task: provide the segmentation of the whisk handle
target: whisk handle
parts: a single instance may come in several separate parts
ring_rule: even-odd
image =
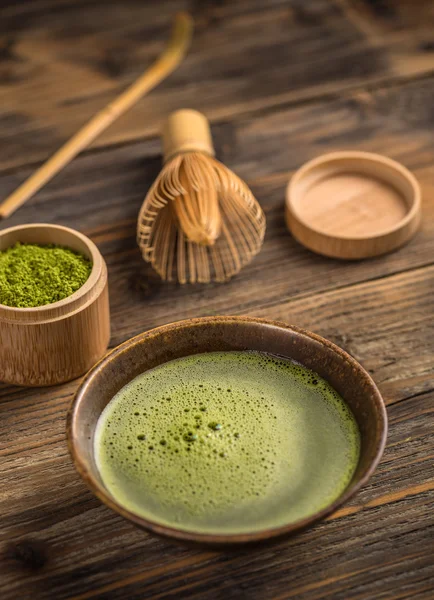
[[[215,153],[212,141],[210,127],[208,121],[204,115],[197,111],[189,109],[182,109],[170,114],[163,127],[163,142],[164,158],[165,162],[177,154],[185,152],[199,151],[214,156]]]

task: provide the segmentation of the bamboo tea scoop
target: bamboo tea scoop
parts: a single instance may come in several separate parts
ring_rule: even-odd
[[[192,110],[179,110],[169,116],[163,129],[164,167],[147,194],[139,214],[137,234],[143,258],[150,263],[164,280],[176,279],[181,283],[208,283],[212,281],[224,282],[240,271],[261,249],[265,231],[265,216],[260,206],[245,183],[215,158],[208,120],[201,114]]]
[[[178,13],[175,19],[171,37],[164,51],[152,66],[124,92],[95,116],[67,142],[55,154],[0,205],[0,219],[8,217],[48,182],[82,150],[119,117],[129,109],[149,91],[155,87],[177,67],[186,53],[191,39],[192,29],[192,18],[186,13]]]

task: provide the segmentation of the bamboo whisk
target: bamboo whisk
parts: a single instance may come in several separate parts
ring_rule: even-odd
[[[260,251],[265,231],[265,216],[260,206],[245,183],[215,158],[208,121],[202,114],[192,110],[180,110],[170,115],[163,129],[164,167],[149,191],[139,213],[137,233],[139,245],[144,259],[149,262],[164,280],[176,279],[181,283],[207,283],[211,281],[224,282],[240,271]]]

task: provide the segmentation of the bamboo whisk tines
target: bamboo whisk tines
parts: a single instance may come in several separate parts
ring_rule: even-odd
[[[145,260],[149,262],[165,281],[176,279],[181,283],[207,283],[211,281],[224,282],[240,271],[260,250],[265,232],[265,217],[261,208],[245,183],[215,158],[208,122],[200,113],[190,110],[181,110],[170,115],[163,130],[163,140],[165,164],[160,174],[150,189],[141,208],[138,221],[138,242]]]

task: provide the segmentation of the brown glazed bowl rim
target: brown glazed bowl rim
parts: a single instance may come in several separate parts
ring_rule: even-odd
[[[259,318],[236,316],[211,316],[178,321],[149,330],[129,339],[115,348],[93,367],[85,377],[72,400],[67,416],[66,428],[68,447],[76,469],[92,492],[107,506],[131,522],[150,533],[184,543],[213,547],[239,547],[244,545],[265,542],[288,536],[305,529],[330,515],[356,494],[372,475],[381,459],[385,447],[387,434],[387,414],[384,401],[374,381],[363,367],[346,352],[325,338],[304,329],[282,322]],[[77,446],[74,441],[76,432],[80,426],[77,418],[78,406],[85,398],[88,385],[111,362],[137,344],[145,344],[146,340],[169,331],[180,330],[205,324],[228,323],[234,322],[250,323],[268,328],[276,328],[290,331],[298,337],[305,337],[333,351],[357,371],[358,376],[365,380],[376,406],[377,421],[376,426],[380,438],[375,453],[358,480],[350,484],[336,500],[323,509],[306,518],[277,527],[247,533],[231,534],[199,533],[164,525],[133,513],[114,500],[105,489],[88,470]]]

